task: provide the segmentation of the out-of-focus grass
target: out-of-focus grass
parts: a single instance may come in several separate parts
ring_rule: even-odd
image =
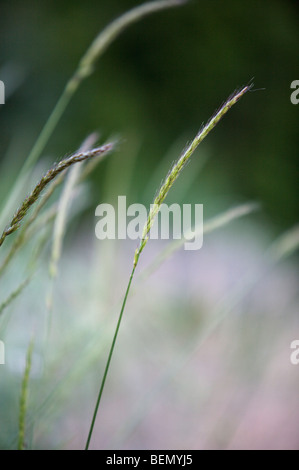
[[[298,432],[296,411],[298,407],[296,367],[290,364],[290,342],[295,338],[298,322],[296,310],[298,277],[296,266],[291,259],[270,269],[263,256],[269,241],[258,242],[259,229],[250,229],[251,222],[240,221],[204,239],[205,248],[196,253],[178,252],[145,282],[140,283],[128,303],[128,310],[120,336],[103,400],[99,423],[92,444],[98,448],[276,448],[296,448]],[[13,447],[17,428],[16,404],[23,371],[22,366],[32,331],[39,331],[33,354],[27,422],[27,438],[34,448],[83,448],[99,379],[98,371],[104,366],[127,273],[126,267],[132,255],[132,245],[125,242],[118,243],[118,262],[111,269],[114,281],[107,296],[111,302],[108,308],[102,304],[101,285],[94,291],[93,272],[99,269],[94,258],[95,240],[91,248],[89,232],[80,241],[80,251],[75,243],[65,250],[61,262],[59,279],[55,287],[54,310],[50,339],[46,351],[42,335],[48,280],[46,259],[42,264],[38,275],[2,319],[1,336],[7,344],[7,364],[1,371],[1,448]],[[148,250],[157,251],[160,244],[154,243]]]
[[[171,247],[157,241],[149,244],[140,267],[138,287],[131,296],[103,399],[103,405],[92,442],[93,448],[169,448],[299,448],[297,368],[290,363],[290,344],[299,334],[296,306],[298,299],[298,271],[294,251],[298,243],[296,230],[272,246],[273,236],[267,223],[256,214],[251,214],[204,237],[204,247],[197,252],[174,251],[171,258],[158,257]],[[6,345],[6,364],[0,368],[0,447],[4,449],[18,447],[19,406],[27,348],[34,333],[35,341],[31,364],[26,415],[23,443],[26,448],[84,448],[100,377],[99,372],[104,366],[136,245],[129,241],[97,241],[94,234],[94,207],[101,201],[115,201],[117,192],[126,194],[131,202],[136,198],[136,167],[141,168],[142,152],[138,151],[141,138],[137,135],[130,138],[108,162],[104,172],[104,184],[98,191],[99,200],[92,198],[87,184],[74,196],[57,277],[53,286],[53,315],[49,335],[46,300],[49,290],[49,262],[52,246],[52,225],[43,221],[53,221],[58,205],[53,201],[36,231],[31,232],[27,242],[11,262],[0,284],[0,338]],[[202,187],[186,168],[187,180],[179,182],[179,189],[173,196],[180,204],[189,198],[202,202],[206,178],[205,167],[200,175]],[[24,138],[20,133],[13,140],[2,163],[5,179],[0,186],[2,202],[17,177],[9,159],[23,150]],[[152,195],[153,180],[158,181],[164,176],[163,160],[156,173],[147,174],[142,166],[144,199]],[[222,196],[220,192],[207,208],[208,215],[218,215],[213,209],[222,197],[221,210],[237,202],[232,194]],[[31,178],[32,186],[51,160],[49,156],[40,162]],[[160,268],[152,274],[146,271],[157,255]],[[168,154],[164,160],[167,168],[171,160]],[[14,242],[8,240],[7,251]],[[127,165],[119,165],[122,158]]]

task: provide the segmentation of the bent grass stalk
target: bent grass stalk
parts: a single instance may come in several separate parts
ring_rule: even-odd
[[[29,262],[29,274],[26,279],[21,282],[16,289],[14,289],[0,305],[0,317],[3,312],[23,291],[29,284],[35,274],[36,264],[44,247],[48,240],[47,233],[41,235],[36,244],[32,258]],[[54,215],[52,209],[42,217],[38,221],[38,231],[35,226],[32,230],[28,230],[22,238],[22,244],[28,239],[30,239],[38,232],[40,228],[46,228],[48,223],[55,216],[56,212],[55,210]]]
[[[36,202],[47,185],[65,170],[74,164],[100,155],[109,152],[113,147],[113,142],[93,149],[92,150],[75,154],[67,158],[62,160],[46,173],[35,187],[29,196],[27,196],[20,207],[15,214],[8,227],[4,230],[0,239],[0,247],[2,246],[7,236],[15,232],[20,226],[23,219],[31,207]]]
[[[25,368],[22,382],[20,402],[19,423],[19,431],[18,446],[18,450],[25,450],[25,424],[27,408],[28,401],[28,397],[29,381],[32,362],[32,356],[34,343],[31,340],[27,351]]]
[[[48,391],[48,395],[44,397],[44,401],[35,412],[34,414],[31,414],[31,421],[27,423],[27,429],[29,429],[33,426],[33,422],[44,413],[47,405],[53,399],[54,395],[61,393],[62,388],[68,378],[75,382],[80,377],[80,373],[86,369],[86,364],[97,363],[99,353],[103,353],[105,349],[105,346],[102,341],[100,351],[97,347],[99,344],[98,336],[94,336],[88,343],[84,351],[81,351],[80,357],[82,361],[76,361],[68,373],[59,384],[56,384],[54,390]],[[204,235],[210,233],[239,218],[248,214],[257,209],[257,204],[249,203],[235,207],[208,220],[204,225]],[[144,279],[150,274],[149,270],[146,270],[138,279],[139,282]],[[166,257],[167,256],[158,256],[157,263],[162,264]],[[171,243],[171,253],[180,247]],[[151,400],[154,394],[154,393],[152,389],[151,396]],[[129,422],[128,429],[132,426]],[[123,429],[127,428],[124,424]],[[130,290],[130,294],[132,295],[132,290]],[[144,402],[143,404],[143,412],[144,410]],[[1,306],[0,308],[0,315],[1,313]],[[135,419],[133,416],[133,423]]]
[[[72,168],[65,183],[61,196],[58,203],[57,213],[55,219],[53,233],[53,238],[51,256],[49,267],[50,281],[49,291],[47,297],[46,302],[48,310],[48,317],[47,336],[49,336],[52,312],[54,291],[54,282],[57,275],[58,267],[58,263],[61,256],[63,241],[66,228],[69,207],[71,203],[74,188],[76,185],[82,172],[83,161]],[[85,152],[95,145],[98,138],[98,133],[94,133],[89,135],[82,144],[79,150],[81,152]],[[99,154],[98,158],[106,157],[107,153]]]
[[[159,0],[142,4],[130,10],[112,22],[101,32],[96,37],[82,57],[75,71],[67,83],[61,95],[38,137],[21,170],[8,199],[5,203],[0,218],[0,226],[12,207],[20,191],[24,185],[26,180],[26,174],[36,162],[39,158],[71,100],[84,79],[91,75],[94,69],[95,63],[117,37],[127,28],[132,24],[153,13],[161,10],[178,6],[184,4],[187,0]]]
[[[58,204],[58,208],[53,231],[53,239],[50,266],[50,272],[51,278],[55,278],[57,273],[57,265],[61,255],[63,239],[65,231],[68,209],[71,202],[74,187],[76,186],[82,170],[83,161],[72,168],[69,173]],[[87,137],[80,147],[79,152],[85,152],[94,146],[99,136],[95,133]],[[99,154],[100,158],[106,156],[108,152]]]
[[[248,214],[257,209],[257,205],[253,203],[248,203],[235,207],[208,220],[204,225],[204,234],[210,233],[239,218]],[[78,368],[82,371],[85,370],[85,365],[90,363],[92,360],[96,365],[99,352],[96,346],[99,344],[98,337],[94,336],[88,343],[86,346],[86,351],[93,351],[90,353],[82,353],[82,362],[80,366],[78,360],[75,365],[71,369],[70,374],[72,377],[79,376],[79,372],[75,370]],[[40,412],[50,400],[54,393],[59,393],[58,389],[56,384],[55,390],[51,391],[45,399],[44,404],[40,408]],[[141,274],[142,281],[150,274],[147,270]],[[101,341],[101,349],[100,347],[101,355],[105,350],[104,342]],[[179,248],[176,243],[175,248],[171,242],[170,246],[172,247],[171,253]],[[162,264],[166,257],[159,257],[159,264]],[[63,381],[59,383],[62,388],[62,386],[67,377],[65,374]],[[129,293],[132,295],[132,288]],[[141,281],[140,276],[137,281]],[[33,415],[31,419],[34,419]],[[106,333],[104,335],[106,338]]]
[[[155,199],[150,211],[147,221],[144,228],[141,241],[139,246],[136,250],[134,258],[134,266],[136,266],[141,253],[143,250],[148,240],[148,235],[158,212],[170,189],[189,160],[191,156],[198,146],[232,106],[254,85],[251,84],[236,92],[230,97],[228,99],[207,123],[201,129],[191,143],[183,153],[177,162],[176,162],[163,183],[156,198]]]
[[[32,276],[30,274],[25,280],[21,282],[17,288],[9,294],[9,295],[0,305],[0,316],[7,307],[20,295],[30,282]]]
[[[50,198],[58,186],[63,183],[67,172],[63,172],[53,180],[47,187],[44,192],[43,197],[39,199],[39,201],[34,210],[26,222],[24,222],[18,236],[16,238],[0,267],[0,277],[2,276],[9,263],[14,257],[16,253],[37,230],[33,229],[32,231],[28,230],[38,217],[39,214]],[[102,160],[108,153],[104,154],[101,154],[90,159],[86,163],[81,173],[79,183],[85,180],[89,174]],[[41,220],[46,224],[56,216],[58,209],[58,205],[54,204],[52,208],[42,216]],[[85,140],[90,143],[89,147],[83,148],[83,143],[79,151],[83,151],[93,146],[92,142],[95,143],[96,137],[99,137],[97,133],[93,133]],[[38,228],[43,227],[43,223],[38,224]]]
[[[0,277],[2,276],[5,270],[19,249],[29,240],[31,235],[35,233],[35,230],[31,231],[30,228],[33,223],[36,219],[40,211],[44,206],[50,197],[53,193],[55,189],[62,181],[64,177],[64,174],[62,174],[54,180],[36,207],[34,211],[31,215],[23,225],[22,228],[13,243],[0,266]],[[38,225],[44,228],[44,223],[47,224],[49,217],[48,216],[49,210],[45,214],[37,220],[43,220],[43,223]],[[54,217],[57,211],[56,207],[54,215],[49,218],[55,218]],[[53,211],[53,208],[50,209]]]
[[[146,245],[149,237],[149,233],[151,228],[163,202],[172,186],[198,146],[209,133],[229,110],[244,94],[252,88],[253,84],[250,84],[235,92],[225,101],[219,109],[200,130],[192,141],[187,147],[170,171],[160,189],[149,212],[148,218],[144,227],[140,243],[136,250],[134,255],[133,266],[121,308],[118,320],[110,349],[96,403],[86,443],[85,450],[88,450],[93,432],[96,419],[104,388],[120,326],[128,296],[134,275],[140,256]]]
[[[36,210],[29,219],[24,225],[18,236],[10,248],[0,267],[0,277],[2,276],[5,270],[16,254],[19,249],[29,240],[37,233],[42,229],[46,227],[49,223],[53,221],[57,213],[57,204],[53,204],[53,206],[48,209],[40,216],[36,222],[32,224],[35,220]],[[45,196],[41,202],[44,203]]]

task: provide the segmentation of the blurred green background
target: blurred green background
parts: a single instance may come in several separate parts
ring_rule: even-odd
[[[290,102],[290,83],[299,77],[298,53],[299,32],[298,7],[295,1],[279,0],[240,2],[235,0],[206,2],[193,0],[189,4],[153,15],[132,26],[106,51],[91,77],[83,82],[44,152],[54,161],[76,148],[90,131],[99,130],[104,138],[114,133],[124,139],[118,151],[123,155],[117,160],[120,174],[125,170],[128,155],[139,150],[134,165],[134,198],[148,204],[152,197],[143,191],[145,182],[172,145],[177,144],[170,163],[197,131],[234,89],[246,84],[254,77],[255,88],[266,88],[247,95],[225,118],[202,145],[202,153],[209,153],[204,174],[197,176],[187,196],[203,203],[207,211],[221,209],[222,201],[248,199],[261,201],[266,220],[277,232],[296,223],[298,212],[298,108]],[[107,23],[138,2],[125,0],[40,2],[1,1],[0,77],[7,86],[7,103],[0,111],[0,153],[4,170],[9,168],[11,180],[6,180],[8,186],[28,153],[68,79],[91,41]],[[103,164],[94,176],[95,197],[99,199],[107,165]],[[121,195],[121,182],[116,181],[115,190]],[[162,177],[162,173],[156,180],[157,187]]]
[[[290,342],[299,337],[298,310],[298,267],[296,255],[277,267],[264,254],[276,236],[298,223],[298,107],[290,103],[291,82],[299,78],[299,23],[297,2],[289,0],[191,1],[182,7],[155,13],[127,29],[107,50],[88,79],[82,83],[46,147],[30,181],[30,188],[54,162],[77,149],[88,134],[98,129],[102,141],[117,135],[120,141],[117,151],[99,165],[89,179],[83,201],[73,204],[57,278],[51,285],[49,266],[52,231],[46,232],[49,242],[38,260],[36,275],[24,291],[0,316],[0,339],[5,341],[7,364],[0,367],[0,449],[16,448],[20,391],[27,347],[33,332],[35,340],[26,431],[27,448],[84,448],[101,376],[130,271],[136,243],[130,240],[98,241],[94,235],[96,206],[102,202],[115,202],[117,195],[128,195],[128,202],[150,204],[167,170],[199,128],[234,90],[253,80],[258,91],[247,93],[205,139],[169,194],[166,202],[203,203],[205,220],[241,202],[259,201],[262,209],[204,238],[204,247],[196,252],[178,251],[151,276],[138,277],[167,243],[147,243],[132,290],[104,395],[104,400],[92,443],[92,448],[156,449],[299,448],[298,370],[290,362]],[[138,3],[134,1],[0,1],[0,79],[6,84],[6,104],[0,107],[0,199],[3,205],[20,169],[67,82],[92,40],[110,21]],[[35,237],[16,256],[0,283],[1,303],[24,279],[37,242]],[[51,329],[47,302],[52,286],[54,296]],[[13,234],[3,247],[2,261],[15,238]]]

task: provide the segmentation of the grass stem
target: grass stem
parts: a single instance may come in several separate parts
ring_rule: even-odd
[[[135,270],[137,266],[140,256],[148,240],[148,234],[154,221],[155,217],[159,211],[162,203],[166,197],[171,187],[197,147],[208,134],[232,106],[250,89],[252,85],[245,87],[231,95],[228,99],[208,122],[198,133],[190,144],[169,172],[156,197],[150,211],[144,227],[142,237],[140,243],[135,252],[132,271],[129,280],[124,298],[120,312],[118,321],[113,338],[105,369],[98,396],[86,444],[85,450],[89,449],[90,442],[103,392],[114,349],[120,326]]]
[[[134,265],[129,279],[129,280],[124,298],[118,320],[117,324],[110,349],[105,369],[101,384],[94,411],[89,432],[85,448],[85,451],[89,449],[90,442],[92,435],[96,419],[104,388],[112,357],[122,318],[125,307],[130,289],[136,267]]]
[[[38,199],[46,186],[60,174],[72,165],[108,152],[113,148],[113,144],[110,143],[94,149],[84,152],[80,152],[62,160],[46,173],[35,187],[29,196],[25,199],[20,207],[15,214],[8,227],[4,230],[0,239],[0,248],[6,237],[16,231],[20,226],[21,222],[31,207]]]
[[[33,341],[31,341],[28,348],[26,358],[26,362],[24,374],[22,383],[20,403],[19,424],[19,433],[18,446],[18,450],[25,450],[25,421],[27,409],[28,399],[29,380],[32,362],[33,345]]]
[[[14,204],[27,179],[27,175],[29,171],[39,158],[65,111],[69,103],[84,79],[92,74],[96,62],[109,46],[126,28],[150,14],[165,9],[178,6],[187,2],[184,0],[159,0],[145,3],[130,10],[112,22],[101,32],[96,37],[82,57],[75,71],[66,84],[62,93],[38,137],[33,147],[23,165],[8,199],[4,204],[4,208],[0,215],[0,227]]]

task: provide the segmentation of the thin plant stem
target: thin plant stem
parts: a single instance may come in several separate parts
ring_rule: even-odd
[[[234,288],[217,303],[209,315],[209,321],[201,332],[195,336],[193,341],[187,340],[175,359],[166,365],[156,383],[147,393],[145,397],[136,406],[135,412],[128,422],[122,423],[122,427],[118,430],[116,439],[113,443],[114,449],[118,447],[126,429],[126,438],[135,431],[138,425],[148,412],[161,390],[167,386],[184,368],[191,358],[196,356],[204,343],[235,308],[249,295],[253,288],[261,283],[272,271],[275,266],[282,262],[288,257],[292,256],[299,248],[299,227],[297,224],[294,228],[289,229],[277,238],[264,253],[263,258],[266,264],[261,267],[253,274],[248,272],[234,287]]]
[[[36,202],[47,185],[65,170],[74,164],[110,151],[113,147],[112,142],[101,147],[95,148],[89,151],[77,153],[67,158],[62,160],[51,169],[44,175],[28,197],[24,201],[15,214],[8,227],[4,230],[0,239],[0,248],[6,237],[16,231],[20,226],[21,222],[31,207]]]
[[[18,250],[29,240],[31,240],[34,235],[50,223],[55,218],[57,211],[57,204],[52,204],[54,205],[44,212],[32,226],[29,226],[28,221],[33,222],[32,217],[24,224],[23,228],[20,232],[18,236],[12,245],[0,267],[0,277],[2,276],[5,270],[14,257]]]
[[[43,234],[36,243],[32,258],[29,262],[29,274],[26,279],[22,281],[16,289],[10,293],[8,297],[0,304],[0,317],[5,309],[17,298],[30,283],[35,273],[36,265],[38,259],[48,239],[47,234]],[[47,224],[48,220],[43,218],[41,225],[44,229]],[[30,234],[28,233],[28,237],[30,238]]]
[[[43,198],[39,202],[34,211],[24,224],[18,235],[0,266],[0,278],[12,259],[13,259],[16,253],[26,242],[32,234],[32,231],[29,235],[31,225],[36,219],[39,213],[53,193],[56,187],[61,183],[64,178],[65,174],[62,173],[50,184]],[[46,215],[46,219],[43,214],[42,221],[47,223],[48,217],[49,212],[47,210]],[[55,209],[56,214],[57,209]],[[51,216],[51,218],[55,216]]]
[[[31,341],[28,348],[26,358],[26,362],[24,374],[22,382],[21,394],[20,401],[19,424],[18,450],[25,450],[25,423],[28,401],[28,397],[29,381],[32,362],[33,345],[35,344]]]
[[[46,145],[58,124],[68,105],[77,90],[86,77],[92,74],[96,62],[114,40],[128,27],[146,16],[158,11],[184,4],[187,0],[159,0],[145,3],[130,10],[109,24],[103,31],[99,33],[83,55],[75,71],[67,83],[61,95],[38,137],[21,170],[8,199],[4,205],[4,211],[2,211],[0,218],[0,226],[7,215],[7,211],[11,209],[19,193],[23,187],[26,181],[26,174],[38,160]]]
[[[54,285],[58,270],[58,264],[61,256],[63,243],[67,222],[69,208],[73,197],[74,188],[79,181],[83,168],[84,162],[81,162],[72,168],[65,183],[58,205],[57,213],[55,219],[53,233],[53,240],[49,268],[50,282],[48,294],[46,299],[46,303],[48,312],[47,331],[47,338],[49,338],[51,327],[54,292]],[[85,139],[79,150],[81,152],[86,152],[93,146],[98,138],[98,133],[93,133]],[[108,153],[101,153],[96,159],[98,164],[100,159],[104,158]]]
[[[298,249],[299,243],[299,223],[281,235],[270,247],[267,253],[267,258],[273,261],[274,264],[277,260],[283,259],[291,255],[294,251]]]
[[[57,271],[57,265],[61,255],[63,239],[65,231],[68,210],[73,194],[73,190],[77,183],[82,169],[83,161],[72,168],[69,173],[60,198],[58,206],[58,209],[54,225],[52,251],[50,265],[50,274],[52,279],[56,277]],[[95,144],[99,136],[95,133],[87,137],[80,147],[79,152],[85,152],[90,150]],[[101,157],[106,154],[101,154],[100,157]]]
[[[32,276],[30,274],[26,279],[22,281],[16,289],[10,293],[8,297],[1,303],[0,308],[0,317],[3,312],[23,291],[26,288],[30,281]]]
[[[89,449],[90,442],[92,435],[96,419],[104,388],[113,353],[120,326],[128,296],[133,278],[136,267],[137,266],[133,266],[133,268],[129,280],[124,298],[118,320],[117,324],[110,349],[100,388],[96,403],[95,409],[93,415],[89,432],[85,448],[85,451]]]
[[[35,231],[34,229],[29,236],[29,232],[30,227],[37,218],[39,214],[46,204],[56,189],[64,180],[67,173],[64,171],[55,178],[47,187],[44,192],[43,197],[39,199],[39,201],[31,215],[23,224],[22,229],[12,245],[4,260],[0,266],[0,277],[2,276],[9,263],[14,257],[17,251],[19,250]],[[46,224],[56,216],[58,209],[57,204],[41,218],[43,222],[37,226],[41,228],[44,222]],[[87,166],[91,171],[92,169],[89,164],[95,162],[97,166],[108,153],[106,154],[102,154],[93,158],[87,162]],[[85,141],[90,143],[95,142],[98,133],[92,133]],[[85,167],[81,175],[79,183],[90,173],[85,171],[86,167]],[[81,147],[78,151],[82,151],[85,149]]]
[[[178,176],[183,169],[195,150],[202,141],[226,113],[253,85],[249,85],[237,91],[230,96],[208,122],[197,134],[191,143],[171,169],[160,189],[149,212],[148,218],[144,227],[140,243],[135,252],[133,262],[133,266],[122,305],[112,342],[105,369],[94,411],[87,440],[85,450],[89,449],[90,442],[94,427],[106,380],[120,326],[132,281],[140,256],[148,240],[148,234],[153,224],[154,220],[160,209],[161,205]]]

